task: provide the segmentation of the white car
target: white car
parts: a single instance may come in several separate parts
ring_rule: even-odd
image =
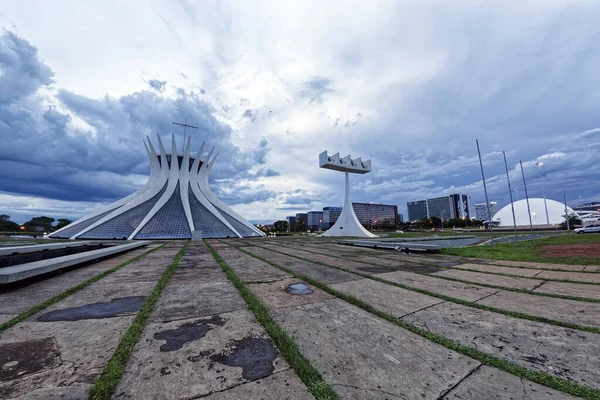
[[[575,229],[574,232],[578,234],[591,233],[600,233],[600,224],[596,224],[598,225],[590,225],[580,228]]]

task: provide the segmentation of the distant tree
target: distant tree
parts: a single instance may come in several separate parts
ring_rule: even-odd
[[[307,226],[306,221],[299,219],[301,220],[297,220],[295,224],[295,231],[298,232],[304,232],[307,230]]]
[[[18,231],[20,227],[18,224],[10,220],[10,216],[5,214],[1,214],[0,217],[0,231],[11,232]]]
[[[577,214],[573,213],[568,215],[569,221],[569,227],[571,230],[575,229],[576,225],[580,225],[582,224],[582,220],[581,219]],[[563,216],[564,220],[560,225],[561,229],[567,229],[567,224],[566,220],[567,214],[566,214],[564,215]]]
[[[274,223],[274,230],[277,232],[287,232],[288,228],[288,222],[284,220],[279,220]]]
[[[60,229],[72,223],[72,221],[68,219],[58,219],[57,223],[55,227],[55,229]]]
[[[27,231],[31,231],[34,230],[34,227],[42,227],[44,231],[49,231],[53,230],[53,228],[52,223],[56,220],[53,218],[48,217],[44,216],[40,216],[42,217],[37,217],[33,218],[25,223],[24,225]]]

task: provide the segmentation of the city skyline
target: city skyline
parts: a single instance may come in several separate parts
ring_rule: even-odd
[[[146,134],[175,134],[180,145],[184,134],[170,123],[186,119],[200,127],[193,140],[205,140],[230,150],[215,167],[212,183],[218,182],[217,196],[253,223],[281,220],[299,211],[341,205],[342,181],[315,166],[319,153],[328,148],[373,159],[374,173],[352,179],[353,202],[397,204],[399,213],[407,215],[406,202],[467,192],[473,203],[485,203],[474,138],[480,141],[490,200],[509,205],[502,151],[506,150],[512,185],[524,199],[518,162],[522,159],[530,197],[542,197],[542,180],[547,198],[561,202],[565,189],[569,206],[600,199],[595,169],[600,160],[600,122],[595,114],[600,102],[593,89],[600,79],[594,71],[600,57],[597,23],[600,10],[584,3],[532,2],[525,4],[469,4],[446,13],[434,4],[359,3],[341,10],[332,3],[320,4],[318,14],[310,4],[224,3],[203,7],[184,2],[140,6],[133,1],[124,7],[58,4],[50,10],[43,3],[7,1],[0,14],[0,137],[0,212],[20,223],[38,215],[76,219],[132,193],[145,183],[149,168],[139,144]],[[85,20],[87,24],[62,24],[64,20]]]

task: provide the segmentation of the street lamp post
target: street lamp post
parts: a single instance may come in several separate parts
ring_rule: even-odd
[[[537,164],[539,173],[543,196],[545,208],[546,218],[546,224],[549,225],[550,225],[546,198],[545,194],[545,190],[541,172],[541,165],[544,163],[540,162],[535,163]]]
[[[447,210],[443,210],[441,214],[441,228],[443,229],[444,226],[443,225],[444,221],[443,216],[446,211]]]

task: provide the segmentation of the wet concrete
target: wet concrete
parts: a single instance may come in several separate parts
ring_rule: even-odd
[[[262,338],[247,337],[232,343],[232,351],[225,354],[215,354],[210,357],[211,360],[233,367],[243,367],[242,377],[247,380],[251,381],[263,378],[270,375],[274,369],[273,362],[277,357],[277,352],[270,340]]]
[[[167,341],[160,347],[160,351],[165,352],[178,350],[182,348],[185,343],[201,339],[211,330],[213,325],[223,326],[224,322],[220,317],[217,316],[207,319],[184,323],[175,329],[161,331],[154,334],[154,339]]]
[[[41,322],[66,321],[76,321],[84,319],[96,319],[109,318],[123,315],[129,313],[134,313],[140,310],[143,304],[145,298],[141,296],[134,296],[132,297],[127,297],[114,299],[108,302],[102,303],[95,303],[82,306],[57,310],[42,314],[36,319]]]
[[[251,384],[250,379],[255,379],[255,371],[266,371],[266,364],[245,376],[243,365],[231,366],[221,362],[226,360],[227,355],[235,354],[236,350],[235,345],[245,338],[250,338],[268,340],[268,336],[257,322],[252,313],[245,309],[219,315],[223,325],[212,325],[202,338],[185,342],[181,348],[171,351],[160,351],[165,341],[154,338],[157,333],[177,329],[187,322],[197,322],[197,318],[169,322],[151,323],[146,326],[142,337],[136,346],[134,352],[125,368],[125,373],[115,393],[115,399],[136,398],[142,393],[149,399],[158,399],[162,400],[203,397],[218,392],[223,393],[224,398],[245,398],[247,397],[224,396],[233,388]],[[290,368],[278,355],[272,362],[272,374],[277,374]],[[268,389],[275,394],[283,390],[275,384]],[[254,347],[257,357],[262,357],[258,352],[264,352],[264,347]],[[238,363],[232,356],[231,363]],[[299,390],[306,390],[301,384]],[[253,348],[247,348],[244,353]]]
[[[358,272],[360,272],[370,274],[378,274],[385,273],[393,271],[392,269],[388,268],[379,267],[373,266],[372,267],[366,266],[367,267],[362,267],[358,268]]]
[[[537,322],[514,318],[487,311],[475,309],[449,302],[445,302],[404,317],[405,321],[452,340],[464,346],[475,348],[488,354],[494,355],[529,369],[547,373],[565,379],[600,388],[600,359],[595,355],[600,354],[600,335],[559,327]]]
[[[54,339],[50,337],[46,338],[17,342],[6,343],[0,344],[0,381],[7,381],[52,368],[60,363],[60,355]]]
[[[490,400],[574,400],[575,398],[564,393],[518,377],[496,369],[485,366],[480,366],[476,371],[439,399],[442,400],[479,400],[481,399]]]

